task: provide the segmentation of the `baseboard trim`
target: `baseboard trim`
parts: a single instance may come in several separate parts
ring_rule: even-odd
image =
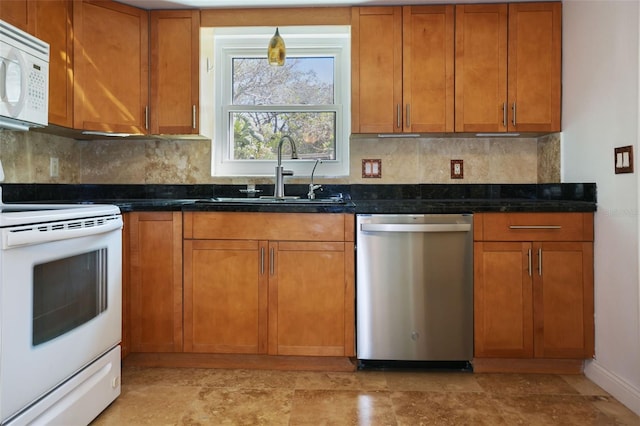
[[[516,359],[494,358],[474,358],[472,362],[474,373],[526,373],[549,374],[582,374],[584,361],[580,359]]]
[[[616,398],[616,399],[638,415],[640,415],[640,390],[602,365],[596,360],[592,360],[587,362],[584,370],[585,376]]]
[[[348,357],[300,356],[281,356],[261,355],[227,354],[183,353],[130,353],[123,361],[123,366],[164,367],[243,369],[278,370],[323,371],[349,372],[356,371],[356,363]]]

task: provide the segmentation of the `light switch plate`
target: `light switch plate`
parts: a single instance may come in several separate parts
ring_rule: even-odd
[[[622,147],[614,148],[614,164],[615,174],[626,173],[633,173],[634,171],[633,150],[633,146],[626,146]]]

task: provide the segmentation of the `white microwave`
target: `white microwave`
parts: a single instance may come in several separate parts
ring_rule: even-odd
[[[49,44],[5,22],[0,19],[0,128],[5,128],[13,130],[27,130],[31,127],[43,127],[48,124],[49,64],[50,49]]]

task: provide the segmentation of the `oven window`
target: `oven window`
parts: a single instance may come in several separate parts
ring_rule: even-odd
[[[107,309],[107,272],[106,268],[107,248],[95,251],[40,264],[34,266],[33,295],[33,329],[32,334],[33,346],[41,344],[64,334],[87,322]]]

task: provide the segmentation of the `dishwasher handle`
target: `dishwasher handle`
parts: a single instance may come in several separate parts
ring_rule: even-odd
[[[471,224],[399,224],[395,223],[391,224],[387,223],[375,224],[369,223],[361,224],[361,231],[366,232],[422,232],[426,233],[441,232],[469,232],[471,229]]]

